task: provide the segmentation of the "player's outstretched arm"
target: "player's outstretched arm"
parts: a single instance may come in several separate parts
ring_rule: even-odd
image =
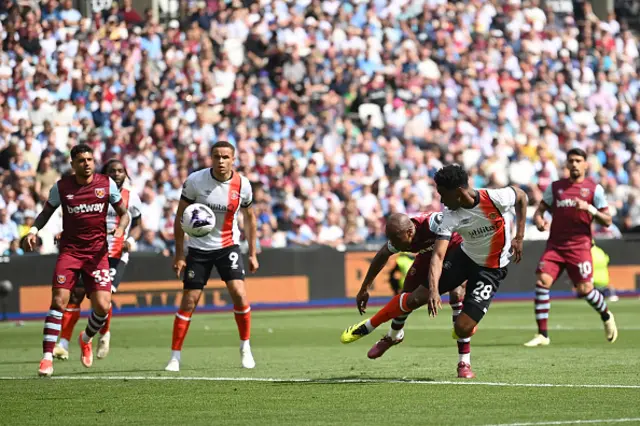
[[[366,312],[366,308],[369,297],[368,289],[372,286],[374,280],[387,263],[389,259],[394,253],[389,248],[388,243],[385,243],[375,255],[370,265],[356,298],[357,308],[361,315]]]
[[[37,233],[46,225],[57,208],[47,202],[45,204],[43,209],[40,213],[36,218],[34,224],[29,231],[25,240],[25,246],[24,248],[28,251],[33,251],[35,248],[37,240]]]
[[[257,259],[257,246],[256,242],[257,232],[257,222],[254,210],[252,206],[246,208],[242,208],[244,223],[244,230],[248,245],[249,269],[251,273],[255,273],[259,267],[259,263]]]
[[[439,293],[439,283],[445,258],[449,243],[449,239],[439,238],[435,243],[430,265],[429,274],[429,279],[428,283],[429,293],[427,304],[429,315],[435,317],[441,307],[441,301]]]
[[[512,246],[513,260],[515,263],[519,263],[522,257],[522,252],[526,223],[526,213],[528,202],[528,198],[525,192],[519,188],[515,187],[512,187],[516,194],[515,208],[516,212],[516,235],[512,242]]]

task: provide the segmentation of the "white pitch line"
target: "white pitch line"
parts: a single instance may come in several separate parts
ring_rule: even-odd
[[[555,425],[587,424],[614,423],[640,422],[640,418],[619,418],[617,419],[609,419],[587,420],[558,421],[539,422],[517,423],[500,424],[484,425],[485,426],[532,426]]]
[[[107,380],[124,381],[128,380],[191,381],[234,382],[258,382],[281,383],[316,383],[329,384],[333,383],[370,384],[396,384],[441,385],[460,385],[506,387],[553,388],[585,388],[608,389],[640,389],[640,385],[602,384],[564,384],[530,383],[485,382],[463,381],[437,381],[402,379],[346,379],[276,378],[244,377],[196,377],[174,376],[53,376],[52,380]],[[15,377],[0,377],[0,380],[41,380],[41,378],[30,376]]]

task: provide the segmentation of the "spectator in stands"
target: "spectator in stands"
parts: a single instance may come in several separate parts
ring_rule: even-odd
[[[3,251],[8,248],[12,242],[20,237],[17,224],[11,219],[9,213],[6,208],[2,208],[4,209],[0,209],[0,251]]]
[[[157,236],[155,231],[151,230],[144,230],[142,239],[138,243],[137,247],[137,251],[141,252],[152,253],[156,253],[161,254],[165,256],[170,256],[170,252],[163,241]]]
[[[89,18],[83,17],[70,0],[35,3],[4,1],[2,19],[3,46],[0,52],[0,161],[1,205],[21,228],[30,220],[26,210],[40,211],[54,181],[69,170],[68,153],[71,145],[84,141],[94,148],[98,162],[121,157],[144,204],[145,228],[170,249],[170,212],[165,207],[178,198],[187,173],[210,165],[209,146],[219,140],[229,140],[238,150],[238,169],[260,187],[254,192],[262,246],[377,243],[385,239],[383,216],[393,212],[411,213],[440,209],[431,177],[444,164],[456,161],[469,169],[472,186],[520,185],[534,204],[546,187],[564,173],[565,152],[576,145],[588,151],[591,177],[603,184],[621,233],[640,229],[640,79],[637,40],[625,23],[610,17],[601,22],[591,11],[557,14],[533,1],[417,1],[407,6],[398,0],[363,2],[357,0],[262,4],[185,1],[186,19],[159,26],[149,11],[136,10],[130,0],[115,2]],[[540,238],[534,231],[527,238]]]

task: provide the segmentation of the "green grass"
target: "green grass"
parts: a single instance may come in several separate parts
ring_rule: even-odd
[[[341,331],[361,318],[354,309],[253,312],[252,346],[258,367],[251,371],[240,369],[236,328],[231,314],[196,314],[183,350],[182,371],[174,375],[162,371],[168,359],[173,316],[115,318],[112,325],[112,351],[106,360],[95,361],[93,369],[84,369],[78,360],[78,347],[74,344],[69,362],[55,361],[55,376],[90,380],[58,380],[34,379],[40,357],[42,322],[28,322],[22,327],[0,323],[0,377],[24,377],[20,380],[0,380],[0,424],[90,423],[115,424],[341,424],[380,425],[405,424],[462,425],[509,424],[531,422],[640,418],[640,300],[627,299],[612,305],[620,330],[619,341],[612,345],[606,342],[599,317],[582,301],[551,302],[550,347],[530,349],[521,345],[535,334],[532,303],[495,303],[472,341],[472,359],[478,382],[521,384],[596,385],[633,385],[637,388],[474,386],[439,383],[456,380],[457,349],[450,332],[450,311],[447,306],[434,321],[421,310],[408,319],[406,341],[375,362],[365,358],[370,345],[387,329],[347,346],[338,342]],[[129,380],[125,377],[177,377],[275,378],[279,382],[167,380]],[[410,379],[436,383],[338,383],[343,379]],[[302,384],[288,379],[313,379]],[[623,424],[640,424],[638,420]]]

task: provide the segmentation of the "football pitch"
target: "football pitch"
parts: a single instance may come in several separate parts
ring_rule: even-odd
[[[111,352],[106,360],[95,360],[92,369],[81,367],[77,342],[73,342],[69,361],[55,361],[54,379],[38,379],[36,373],[41,354],[42,322],[33,320],[21,327],[0,322],[0,424],[150,424],[263,424],[284,425],[331,424],[388,425],[397,424],[476,425],[640,424],[640,300],[633,298],[611,305],[621,333],[615,345],[606,342],[600,319],[584,301],[552,301],[550,321],[551,346],[540,348],[525,348],[522,344],[534,335],[533,302],[495,303],[472,340],[472,363],[477,379],[467,381],[456,378],[457,348],[451,336],[450,308],[446,304],[437,319],[429,319],[425,309],[414,313],[407,322],[405,342],[391,349],[383,358],[373,361],[365,356],[371,345],[386,331],[387,327],[348,346],[338,340],[343,329],[361,318],[354,309],[341,309],[253,312],[252,346],[257,365],[253,371],[240,368],[237,332],[232,313],[195,314],[182,355],[181,372],[172,374],[162,371],[169,357],[173,316],[113,317]],[[87,321],[81,318],[76,333]],[[370,315],[379,308],[370,307]]]

